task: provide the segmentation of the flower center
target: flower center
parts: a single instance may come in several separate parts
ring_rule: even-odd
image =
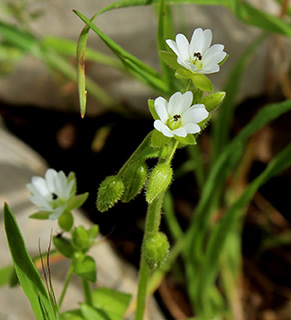
[[[169,118],[167,122],[167,126],[172,130],[174,130],[180,127],[182,122],[182,118],[181,115],[177,114],[176,114],[171,118]]]
[[[200,52],[196,52],[193,54],[194,58],[191,62],[193,64],[198,68],[196,69],[201,69],[202,67],[202,54]]]
[[[58,197],[59,196],[54,193],[52,193],[52,199],[55,200],[58,198]]]

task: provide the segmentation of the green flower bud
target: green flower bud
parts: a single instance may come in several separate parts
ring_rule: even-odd
[[[106,211],[113,206],[116,202],[120,200],[121,197],[124,190],[124,185],[120,177],[114,176],[109,176],[102,182],[99,188],[97,198],[97,208],[100,212],[104,212]]]
[[[167,255],[169,251],[169,243],[165,234],[164,234],[160,232],[153,234],[150,238],[146,240],[142,249],[145,260],[145,261],[151,270],[152,269],[158,268],[165,262]]]
[[[62,230],[69,232],[70,231],[72,227],[74,222],[73,216],[70,211],[65,211],[58,219],[58,224]]]
[[[83,226],[79,226],[75,228],[72,233],[72,243],[74,247],[78,250],[85,251],[89,249],[90,245],[89,237],[87,232]]]
[[[202,103],[204,104],[207,111],[210,112],[212,111],[221,105],[225,98],[226,94],[226,93],[222,91],[223,92],[217,92],[206,96],[202,99]]]
[[[170,165],[165,163],[161,163],[163,164],[158,164],[153,170],[150,176],[147,184],[146,193],[146,200],[149,204],[150,203],[163,193],[168,187],[172,179],[173,171]]]
[[[125,171],[125,173],[122,178],[125,188],[124,193],[123,193],[121,198],[122,202],[128,202],[138,195],[138,194],[142,189],[146,180],[148,174],[148,170],[147,165],[143,162],[139,162],[132,165]]]

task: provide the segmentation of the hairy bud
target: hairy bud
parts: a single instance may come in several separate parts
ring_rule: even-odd
[[[100,212],[104,212],[106,211],[113,206],[116,202],[120,200],[121,197],[124,190],[124,185],[120,177],[114,176],[109,176],[102,182],[99,188],[97,198],[97,208]]]
[[[150,238],[145,241],[143,248],[143,252],[145,260],[150,269],[155,269],[160,267],[166,259],[169,249],[169,243],[165,234],[160,232],[158,232],[153,234]]]
[[[161,163],[163,164],[158,164],[153,170],[150,176],[147,184],[146,193],[146,200],[149,204],[150,203],[163,193],[168,187],[172,179],[173,171],[170,165],[165,163]]]

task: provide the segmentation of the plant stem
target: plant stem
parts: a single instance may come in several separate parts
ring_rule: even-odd
[[[66,277],[63,289],[61,293],[61,294],[58,305],[58,308],[60,311],[61,307],[61,306],[63,302],[64,297],[68,287],[70,281],[73,273],[73,264],[71,264],[66,276]]]
[[[92,294],[90,286],[88,281],[84,280],[82,280],[83,290],[85,299],[85,303],[89,305],[90,306],[92,306],[93,305]]]
[[[137,304],[136,311],[135,320],[143,320],[144,313],[147,293],[147,288],[150,271],[150,269],[145,261],[143,247],[148,239],[153,233],[158,232],[161,218],[161,210],[164,197],[164,193],[150,204],[148,206],[146,221],[145,231],[142,245],[141,256],[140,268],[138,288],[137,299]]]

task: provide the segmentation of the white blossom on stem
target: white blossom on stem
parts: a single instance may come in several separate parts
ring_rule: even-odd
[[[31,183],[26,185],[31,194],[29,198],[31,202],[38,206],[38,210],[41,212],[49,212],[49,219],[54,220],[56,219],[66,210],[68,202],[74,197],[75,193],[75,186],[76,182],[75,179],[68,179],[62,170],[58,172],[53,169],[48,169],[46,173],[44,178],[37,176],[32,177]]]
[[[193,73],[209,74],[218,72],[220,69],[219,63],[225,58],[227,54],[223,51],[225,47],[221,44],[215,44],[211,46],[212,38],[212,31],[209,29],[204,29],[199,28],[195,29],[191,38],[190,43],[184,35],[180,33],[176,35],[175,41],[169,39],[165,41],[168,45],[174,52],[177,56],[177,62],[183,67],[189,70]]]
[[[174,137],[175,135],[181,137],[185,137],[189,134],[194,134],[200,132],[201,130],[200,126],[197,124],[207,118],[209,114],[204,105],[202,104],[198,104],[192,105],[193,97],[193,93],[190,91],[188,91],[183,94],[179,92],[177,92],[170,97],[169,102],[166,101],[163,97],[159,97],[155,99],[154,104],[155,109],[160,119],[154,120],[154,127],[164,135],[167,137]]]

